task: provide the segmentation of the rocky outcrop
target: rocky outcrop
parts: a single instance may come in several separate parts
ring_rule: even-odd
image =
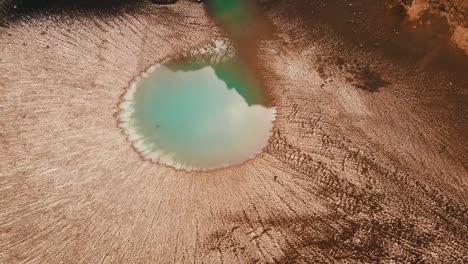
[[[450,28],[451,40],[460,48],[464,50],[467,55],[468,53],[468,2],[464,0],[391,0],[392,4],[399,4],[403,6],[406,11],[407,16],[409,20],[415,23],[419,23],[424,16],[433,16],[445,18]]]

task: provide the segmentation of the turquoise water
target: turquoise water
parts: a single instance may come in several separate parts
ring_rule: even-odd
[[[160,65],[155,67],[135,82],[124,97],[120,116],[122,124],[134,146],[145,158],[180,169],[193,170],[214,169],[242,163],[260,153],[266,145],[271,133],[276,109],[263,106],[265,101],[258,87],[248,87],[256,83],[234,67],[221,67],[206,65],[176,64],[168,66]]]

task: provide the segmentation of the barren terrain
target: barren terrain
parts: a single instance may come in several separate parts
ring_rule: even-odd
[[[180,0],[176,4],[160,6],[141,1],[106,9],[89,8],[15,11],[6,2],[1,5],[0,48],[0,263],[467,263],[468,241],[468,58],[463,48],[453,42],[450,26],[439,18],[430,18],[431,23],[415,27],[408,19],[403,5],[390,9],[387,1],[279,1],[261,1],[261,12],[274,29],[273,35],[260,42],[257,60],[262,66],[262,74],[277,110],[274,134],[263,153],[243,165],[210,172],[183,172],[142,160],[122,133],[115,118],[120,97],[134,77],[152,65],[166,58],[204,46],[223,33],[208,16],[203,4]]]

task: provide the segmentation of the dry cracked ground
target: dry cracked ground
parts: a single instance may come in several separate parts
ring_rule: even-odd
[[[257,59],[262,66],[262,74],[278,112],[273,136],[262,154],[242,165],[212,172],[182,172],[142,160],[122,133],[115,118],[120,97],[131,80],[151,65],[168,57],[202,47],[223,33],[208,15],[203,4],[181,0],[174,4],[159,6],[143,0],[122,4],[106,1],[104,7],[93,5],[37,5],[28,9],[27,1],[4,1],[0,3],[1,24],[0,29],[0,263],[468,263],[468,57],[463,45],[466,35],[465,1],[410,1],[334,0],[260,1],[259,10],[274,30],[272,35],[259,43]]]

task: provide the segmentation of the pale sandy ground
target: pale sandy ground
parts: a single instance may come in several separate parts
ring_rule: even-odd
[[[278,114],[274,136],[263,154],[241,166],[209,173],[185,173],[141,160],[119,129],[115,115],[120,97],[131,80],[143,70],[168,56],[202,46],[219,33],[207,17],[201,5],[181,0],[176,6],[146,7],[142,12],[126,12],[110,16],[45,17],[12,23],[9,28],[0,29],[0,263],[461,263],[466,263],[468,247],[467,96],[468,78],[459,68],[467,63],[467,58],[454,51],[459,62],[445,61],[444,47],[431,46],[432,53],[392,56],[397,49],[384,48],[389,39],[380,40],[377,46],[371,38],[380,36],[378,32],[369,34],[369,39],[354,36],[355,26],[343,33],[337,28],[338,20],[320,19],[329,11],[307,6],[302,11],[320,17],[312,21],[290,14],[298,8],[282,4],[268,7],[270,19],[277,29],[275,38],[261,44],[258,60],[265,63],[267,84],[275,98]]]

